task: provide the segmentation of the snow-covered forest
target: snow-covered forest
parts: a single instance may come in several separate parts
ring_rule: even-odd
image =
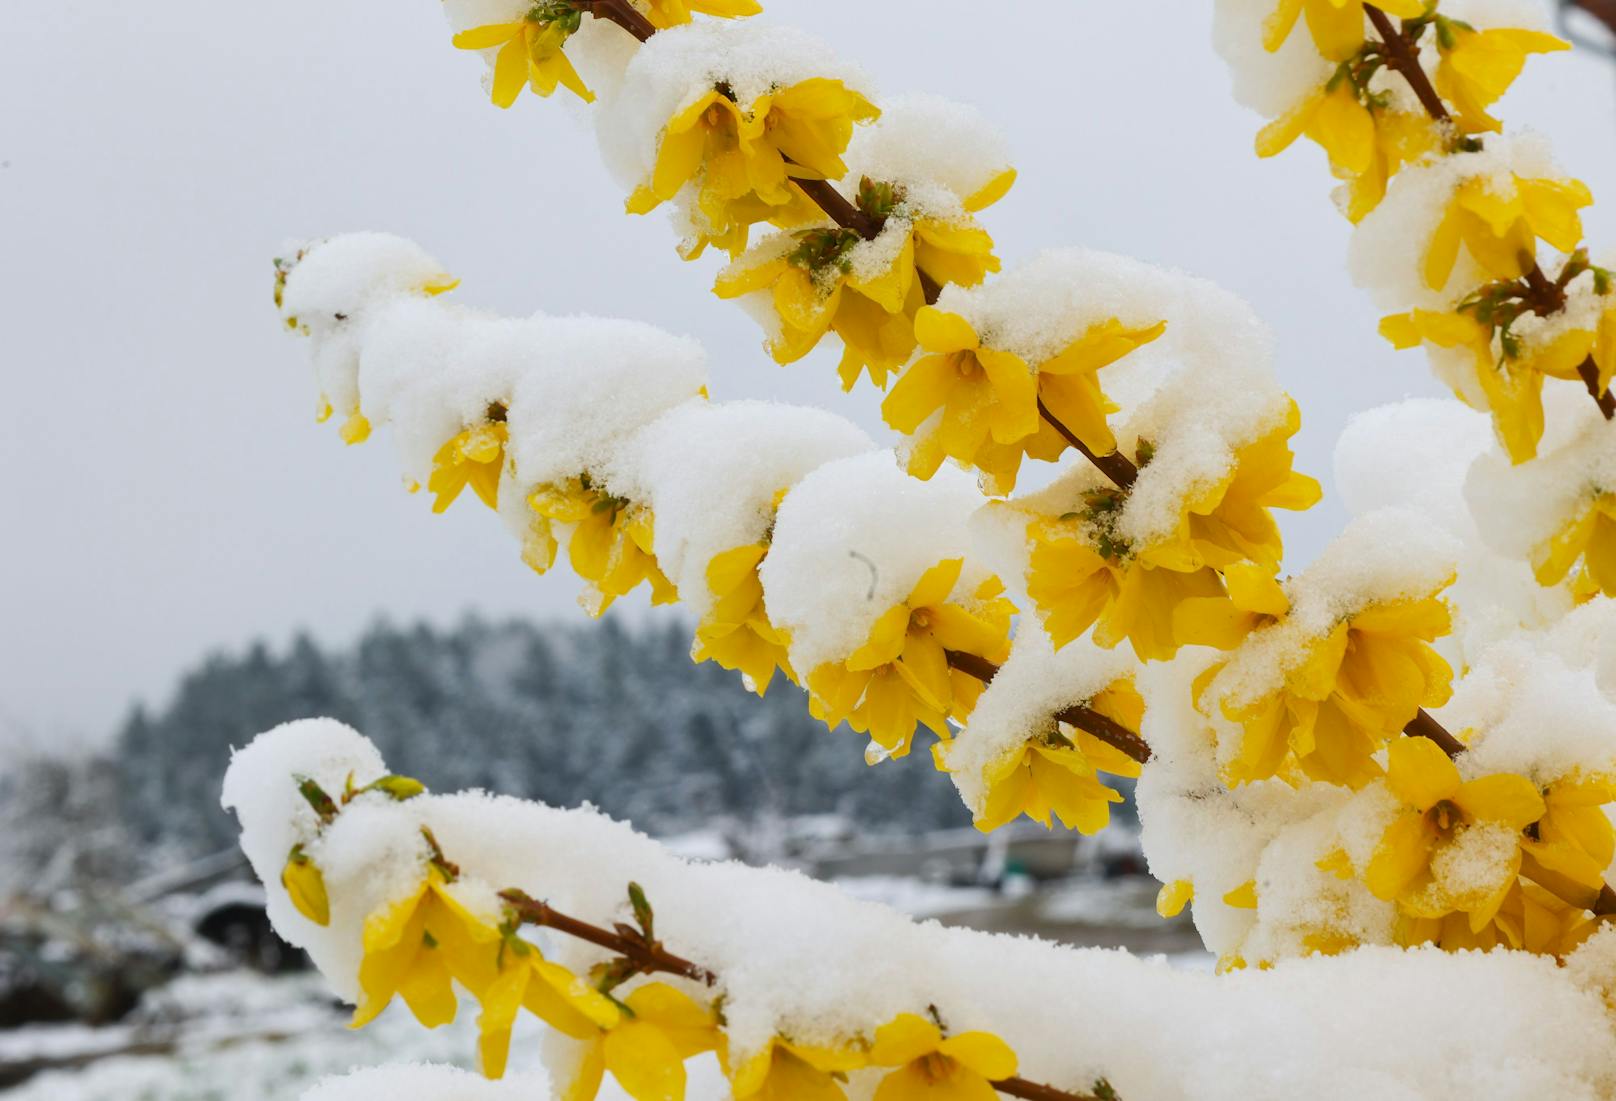
[[[371,732],[402,770],[443,789],[478,788],[567,806],[588,802],[657,834],[672,834],[731,821],[738,837],[765,841],[758,824],[807,815],[840,815],[877,831],[916,831],[969,825],[969,816],[921,760],[893,769],[868,769],[850,731],[830,738],[806,712],[799,689],[783,683],[761,701],[717,667],[690,664],[688,624],[674,617],[636,628],[611,618],[601,625],[466,621],[451,630],[376,624],[348,649],[325,649],[304,636],[281,648],[259,643],[240,653],[209,656],[184,675],[168,699],[132,711],[104,756],[26,755],[0,783],[0,842],[7,881],[39,885],[38,874],[61,862],[63,826],[100,821],[84,874],[110,880],[131,879],[164,863],[202,857],[234,845],[237,829],[213,790],[232,753],[263,729],[313,714],[334,716]]]

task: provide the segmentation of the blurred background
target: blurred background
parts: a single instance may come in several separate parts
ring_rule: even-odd
[[[534,578],[496,522],[468,505],[439,518],[402,491],[386,439],[350,451],[316,424],[304,349],[283,334],[270,306],[271,259],[286,239],[373,228],[415,237],[464,279],[463,300],[499,310],[626,314],[698,337],[710,349],[715,396],[776,398],[831,407],[885,438],[871,393],[841,395],[828,352],[784,370],[770,363],[749,320],[706,292],[718,261],[684,265],[662,220],[626,218],[578,106],[529,98],[500,113],[480,93],[481,61],[454,51],[432,2],[282,0],[271,6],[59,0],[8,12],[0,48],[0,467],[9,472],[0,568],[0,1089],[22,1100],[293,1098],[316,1076],[395,1055],[465,1062],[474,1049],[462,1026],[428,1038],[394,1015],[354,1035],[297,954],[273,937],[217,797],[229,750],[281,720],[331,714],[375,738],[392,766],[441,790],[475,786],[570,806],[589,801],[694,857],[788,864],[927,918],[1167,955],[1184,966],[1207,966],[1188,922],[1157,919],[1127,807],[1099,839],[1022,826],[984,839],[924,756],[869,769],[856,735],[824,732],[789,685],[758,701],[721,670],[688,662],[690,626],[674,613],[627,605],[590,624],[567,577]],[[1007,264],[1061,243],[1108,248],[1212,278],[1248,298],[1277,331],[1279,375],[1304,408],[1298,467],[1329,481],[1331,444],[1352,414],[1389,400],[1438,392],[1419,357],[1398,357],[1375,335],[1376,312],[1345,276],[1346,223],[1331,208],[1324,160],[1311,147],[1262,163],[1250,151],[1259,120],[1234,104],[1210,39],[1210,5],[1171,0],[1018,0],[991,8],[964,0],[770,0],[766,18],[805,26],[863,65],[882,94],[925,91],[973,102],[1008,133],[1022,182],[987,219]],[[1502,115],[1548,132],[1566,169],[1601,195],[1616,194],[1616,3],[1564,0],[1552,13],[1579,50],[1530,63]],[[1315,555],[1344,517],[1331,500],[1286,528],[1292,569]],[[1611,206],[1587,213],[1590,238],[1613,239]]]

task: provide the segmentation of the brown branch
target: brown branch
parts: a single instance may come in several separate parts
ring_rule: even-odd
[[[1101,1101],[1096,1094],[1073,1094],[1020,1077],[1011,1077],[989,1082],[997,1092],[1032,1101]],[[1116,1098],[1114,1091],[1110,1096]]]
[[[1365,3],[1364,10],[1381,39],[1387,63],[1404,78],[1431,117],[1440,122],[1450,122],[1450,115],[1418,60],[1420,47],[1406,35],[1405,31],[1394,28],[1390,18],[1379,8]]]
[[[1131,489],[1138,477],[1138,467],[1119,451],[1104,456],[1098,455],[1094,452],[1052,413],[1040,396],[1037,403],[1039,413],[1062,437],[1066,442],[1079,452],[1119,488],[1125,491]]]
[[[1579,376],[1585,384],[1589,393],[1594,399],[1606,421],[1616,419],[1616,398],[1607,387],[1602,393],[1600,388],[1599,369],[1591,355],[1578,368]]]
[[[1112,746],[1142,764],[1151,760],[1151,749],[1140,735],[1105,715],[1086,706],[1074,705],[1054,714],[1056,720],[1088,733]],[[948,649],[945,653],[950,666],[986,684],[991,682],[1001,669],[998,665],[978,655]]]
[[[643,44],[657,32],[657,28],[627,0],[569,0],[574,8],[598,18],[608,20],[622,27]]]
[[[615,932],[588,923],[560,912],[544,902],[535,900],[521,891],[512,889],[500,893],[501,899],[508,904],[523,923],[553,929],[617,953],[636,965],[637,971],[648,974],[659,972],[674,974],[712,986],[718,979],[713,972],[669,952],[657,941],[649,941],[628,927],[622,926]]]
[[[1435,743],[1451,758],[1456,758],[1468,748],[1453,735],[1438,721],[1422,708],[1404,729],[1406,736],[1425,738]]]
[[[1572,5],[1585,11],[1605,25],[1611,32],[1616,33],[1616,0],[1572,0]]]

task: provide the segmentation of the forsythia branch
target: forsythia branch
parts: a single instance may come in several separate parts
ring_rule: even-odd
[[[1402,31],[1394,27],[1386,13],[1374,5],[1364,4],[1365,13],[1380,37],[1388,64],[1403,77],[1431,117],[1440,123],[1451,123],[1451,117],[1418,59],[1419,47]],[[1565,308],[1564,288],[1546,277],[1535,261],[1523,279],[1531,292],[1529,303],[1533,311],[1541,316],[1547,316]],[[1616,419],[1616,397],[1600,392],[1598,369],[1591,357],[1579,369],[1579,373],[1606,421]]]
[[[625,958],[641,973],[650,974],[660,972],[674,974],[711,986],[716,984],[717,976],[710,970],[669,952],[657,941],[626,925],[620,925],[613,931],[565,914],[519,890],[512,889],[501,892],[500,897],[522,923],[551,929],[613,951]],[[1102,1095],[1073,1093],[1017,1076],[989,1082],[997,1092],[1031,1101],[1102,1101]],[[1115,1099],[1116,1095],[1107,1084],[1104,1097]]]
[[[795,182],[801,191],[838,225],[856,232],[867,241],[879,237],[886,220],[870,214],[846,198],[828,180],[795,178]],[[1120,488],[1124,490],[1131,488],[1137,476],[1137,466],[1119,452],[1106,456],[1097,456],[1039,400],[1038,407],[1041,415],[1073,447]],[[577,10],[617,24],[644,44],[657,32],[657,28],[625,0],[568,0]],[[919,274],[927,304],[935,304],[941,293],[940,286],[923,272]]]
[[[1056,713],[1055,718],[1059,721],[1088,733],[1120,750],[1134,760],[1143,764],[1151,759],[1151,749],[1140,735],[1105,715],[1083,705],[1074,705]],[[1000,670],[999,666],[977,655],[949,650],[946,654],[949,666],[986,683],[991,682]]]

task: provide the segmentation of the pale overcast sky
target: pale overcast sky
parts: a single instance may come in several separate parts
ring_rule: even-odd
[[[783,370],[763,356],[752,322],[707,292],[717,260],[682,264],[661,217],[630,218],[576,115],[530,96],[503,114],[480,93],[481,62],[451,49],[435,0],[53,1],[9,10],[0,51],[0,468],[7,472],[0,567],[0,730],[92,734],[109,729],[135,697],[161,703],[179,672],[213,648],[238,648],[260,634],[281,645],[300,627],[341,644],[379,615],[450,622],[465,612],[579,617],[569,579],[533,577],[493,515],[465,505],[440,518],[402,491],[388,440],[344,450],[332,426],[316,427],[305,348],[279,329],[269,301],[271,259],[282,240],[360,229],[386,229],[419,239],[464,280],[463,301],[515,313],[584,311],[637,317],[702,339],[712,355],[715,393],[820,403],[881,431],[873,392],[840,395],[829,353]],[[1056,244],[1102,247],[1209,276],[1248,298],[1279,333],[1279,375],[1304,408],[1300,466],[1328,481],[1332,441],[1353,412],[1411,394],[1437,394],[1418,356],[1393,354],[1375,334],[1376,313],[1344,275],[1347,226],[1329,207],[1323,159],[1311,148],[1261,163],[1249,151],[1258,120],[1232,103],[1204,0],[766,0],[769,19],[804,25],[866,67],[882,92],[928,91],[975,103],[1008,132],[1022,181],[988,221],[1009,263]],[[1563,163],[1608,201],[1588,217],[1591,239],[1611,242],[1616,191],[1616,68],[1592,55],[1536,61],[1504,111],[1550,132]],[[1330,501],[1290,527],[1293,567],[1312,555],[1343,519]]]

